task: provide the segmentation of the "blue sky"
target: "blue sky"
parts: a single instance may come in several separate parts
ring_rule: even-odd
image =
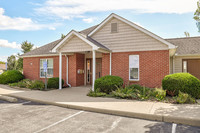
[[[101,0],[101,3],[97,0],[0,0],[0,60],[5,61],[9,55],[20,53],[20,44],[26,40],[32,43],[37,47],[41,46],[55,40],[60,39],[61,33],[66,34],[73,29],[79,31],[99,23],[104,19],[111,13],[115,13],[139,25],[164,38],[169,38],[184,37],[184,32],[186,31],[190,33],[190,36],[199,36],[195,21],[193,19],[193,15],[196,8],[196,4],[197,0],[150,0]]]

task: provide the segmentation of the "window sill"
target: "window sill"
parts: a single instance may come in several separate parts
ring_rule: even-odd
[[[44,78],[46,77],[44,77],[39,77],[43,79]],[[47,77],[48,78],[54,78],[52,77]]]
[[[140,79],[136,80],[133,80],[129,79],[129,82],[138,82],[139,80]]]

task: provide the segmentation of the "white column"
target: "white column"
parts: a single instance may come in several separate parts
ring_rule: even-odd
[[[60,51],[59,56],[59,89],[62,89],[62,53]]]
[[[93,52],[93,78],[92,83],[93,81],[92,85],[92,89],[94,92],[94,87],[96,75],[96,53],[94,49]]]
[[[112,75],[112,53],[110,51],[110,75]]]

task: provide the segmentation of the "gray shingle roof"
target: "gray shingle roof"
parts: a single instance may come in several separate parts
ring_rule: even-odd
[[[28,56],[39,55],[43,55],[56,54],[55,52],[49,52],[63,39],[60,39],[55,41],[40,47],[30,51],[31,52],[28,52],[20,56]]]
[[[45,45],[35,49],[20,56],[27,56],[42,55],[49,55],[58,54],[55,52],[49,52],[63,39],[58,39],[60,40],[57,40],[53,42],[49,43]],[[94,25],[96,26],[93,26],[79,32],[80,33],[86,36],[83,36],[89,41],[93,43],[99,47],[105,49],[109,50],[108,48],[98,42],[91,38],[87,36],[91,31],[95,29],[98,25]]]
[[[179,55],[195,55],[200,54],[200,37],[187,37],[183,38],[178,38],[164,39],[167,41],[175,45],[175,46],[179,46],[178,47],[176,51],[176,54]]]

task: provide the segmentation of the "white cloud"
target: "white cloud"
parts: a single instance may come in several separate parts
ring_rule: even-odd
[[[87,23],[91,23],[94,22],[95,18],[84,18],[83,21]]]
[[[47,24],[40,24],[37,22],[32,21],[32,19],[30,18],[14,17],[12,18],[8,16],[4,15],[4,11],[5,12],[3,8],[0,8],[0,30],[17,30],[24,31],[33,30],[48,29],[52,30],[54,27],[54,29],[56,28],[51,25]]]
[[[7,62],[7,60],[8,56],[0,56],[0,61]]]
[[[17,42],[8,42],[8,40],[6,40],[0,39],[0,47],[4,47],[16,49],[21,49],[21,45],[16,43]]]
[[[141,13],[175,13],[180,14],[184,13],[193,12],[195,11],[197,5],[196,4],[197,0],[100,0],[102,1],[96,0],[78,0],[74,1],[70,0],[47,0],[44,4],[44,5],[35,10],[39,13],[50,15],[55,17],[55,16],[59,17],[63,19],[69,19],[74,17],[78,17],[84,14],[84,13],[95,12],[111,11],[120,10],[130,10]]]

